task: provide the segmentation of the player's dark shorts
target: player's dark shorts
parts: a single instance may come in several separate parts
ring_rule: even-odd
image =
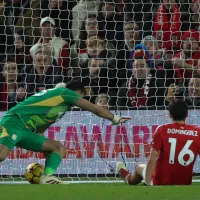
[[[17,115],[13,115],[11,116],[7,116],[3,117],[0,123],[0,144],[2,144],[6,146],[11,150],[16,146],[21,148],[37,152],[41,152],[43,143],[48,139],[34,132],[33,132],[28,128],[26,128],[22,121],[21,121]]]

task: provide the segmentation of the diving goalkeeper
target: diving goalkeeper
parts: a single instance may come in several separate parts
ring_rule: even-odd
[[[43,134],[53,123],[61,119],[66,112],[72,106],[77,106],[83,109],[91,112],[100,117],[110,120],[114,126],[115,125],[125,122],[131,118],[121,117],[114,115],[107,110],[99,106],[93,104],[81,97],[84,95],[84,86],[81,82],[75,81],[71,81],[67,84],[63,83],[58,84],[55,88],[39,92],[9,110],[2,119],[0,123],[0,162],[4,160],[15,146],[31,151],[48,153],[47,159],[46,159],[44,172],[40,179],[40,184],[63,184],[63,182],[53,175],[55,171],[59,166],[62,160],[65,155],[66,149],[60,142],[46,138]]]

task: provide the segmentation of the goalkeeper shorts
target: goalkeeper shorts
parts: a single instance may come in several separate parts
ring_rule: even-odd
[[[16,146],[24,149],[29,150],[36,152],[42,152],[42,147],[45,141],[49,140],[48,139],[34,132],[33,132],[27,128],[25,126],[18,117],[19,116],[14,115],[10,116],[4,116],[0,123],[0,144],[2,144],[6,146],[11,150]]]

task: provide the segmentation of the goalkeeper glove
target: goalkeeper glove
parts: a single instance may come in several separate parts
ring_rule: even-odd
[[[112,121],[112,125],[117,125],[121,123],[124,123],[132,118],[129,117],[120,117],[116,115],[115,114]]]

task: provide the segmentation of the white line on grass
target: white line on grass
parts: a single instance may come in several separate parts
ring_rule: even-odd
[[[112,180],[108,181],[104,180],[105,181],[70,181],[67,183],[72,184],[82,184],[89,183],[87,184],[97,183],[101,183],[99,184],[106,183],[111,183],[109,184],[114,183],[122,183],[125,181],[119,180],[114,180],[110,181]],[[30,184],[26,181],[0,181],[0,184]],[[194,180],[191,182],[200,182],[200,180]]]

